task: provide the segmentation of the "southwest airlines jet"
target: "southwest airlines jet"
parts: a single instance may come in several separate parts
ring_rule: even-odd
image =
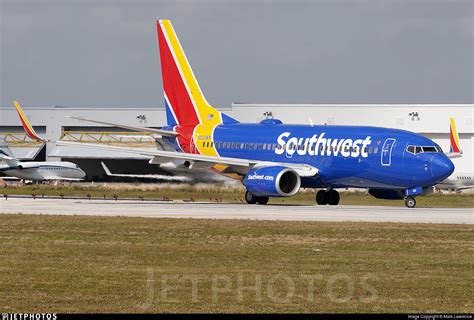
[[[0,160],[3,160],[3,164],[0,162],[0,172],[4,173],[5,175],[25,180],[39,181],[50,180],[64,180],[73,181],[82,180],[85,176],[85,172],[75,164],[70,162],[23,162],[13,156],[13,155],[5,143],[0,143]],[[46,141],[37,134],[29,122],[17,101],[13,101],[16,108],[22,124],[27,135],[32,139],[38,141]]]
[[[416,207],[415,197],[425,192],[450,175],[454,169],[453,163],[437,144],[425,137],[411,132],[394,129],[364,126],[296,125],[285,124],[275,119],[267,119],[257,123],[242,123],[212,107],[204,97],[170,21],[161,19],[157,24],[159,50],[161,62],[167,124],[160,129],[135,127],[81,118],[77,119],[142,131],[160,135],[176,151],[148,151],[129,148],[87,144],[82,146],[104,149],[111,149],[151,156],[150,164],[158,164],[182,160],[187,168],[207,168],[224,175],[241,180],[246,189],[245,200],[250,204],[266,204],[270,197],[289,197],[294,195],[302,188],[320,188],[316,195],[316,202],[320,205],[338,205],[340,197],[337,188],[365,188],[376,198],[389,199],[405,199],[406,207]],[[58,145],[82,145],[78,143],[58,141]]]

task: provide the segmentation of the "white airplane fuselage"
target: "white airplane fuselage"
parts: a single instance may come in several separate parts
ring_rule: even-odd
[[[15,166],[11,166],[7,164],[0,164],[0,171],[6,175],[26,180],[42,181],[43,180],[80,180],[85,177],[86,173],[75,164],[70,162],[20,162]]]
[[[446,179],[442,181],[437,185],[436,184],[436,188],[443,190],[458,190],[474,188],[474,174],[470,173],[456,172],[456,170],[453,174]]]

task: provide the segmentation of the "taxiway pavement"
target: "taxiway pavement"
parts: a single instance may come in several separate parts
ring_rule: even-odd
[[[5,214],[11,213],[61,215],[121,216],[138,217],[169,218],[224,219],[272,220],[289,221],[331,221],[335,222],[348,221],[415,223],[474,224],[474,208],[414,208],[383,206],[314,206],[292,205],[256,205],[221,203],[198,203],[122,200],[52,199],[11,198],[0,200],[0,213]]]

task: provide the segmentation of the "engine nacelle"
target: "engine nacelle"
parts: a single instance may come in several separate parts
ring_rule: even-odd
[[[243,183],[249,192],[256,196],[288,197],[294,195],[299,191],[301,184],[301,179],[295,170],[281,166],[270,166],[266,167],[259,167],[251,169],[244,178]]]

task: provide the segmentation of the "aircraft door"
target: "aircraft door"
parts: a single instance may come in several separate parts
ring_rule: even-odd
[[[381,165],[384,166],[391,166],[392,162],[392,151],[396,141],[396,139],[391,138],[387,138],[389,139],[386,139],[382,148],[381,155]]]

